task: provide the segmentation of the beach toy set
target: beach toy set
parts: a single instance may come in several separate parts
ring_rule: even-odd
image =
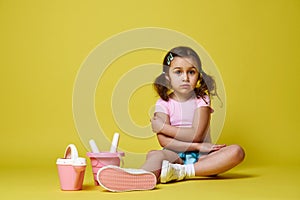
[[[67,146],[65,153],[64,158],[58,158],[56,162],[57,167],[59,176],[61,190],[81,190],[82,188],[86,166],[86,159],[78,156],[78,152],[74,144],[71,144]],[[87,155],[90,159],[94,181],[94,185],[98,186],[99,184],[97,180],[97,174],[98,170],[105,166],[110,165],[119,166],[123,165],[124,152],[118,152],[117,150],[119,139],[119,134],[115,133],[113,138],[111,147],[109,152],[105,152],[99,150],[94,140],[92,138],[89,142],[92,152],[87,152]]]

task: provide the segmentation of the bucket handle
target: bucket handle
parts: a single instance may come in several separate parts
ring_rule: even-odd
[[[67,159],[77,160],[78,158],[78,152],[76,146],[73,144],[69,144],[66,149],[64,157]]]

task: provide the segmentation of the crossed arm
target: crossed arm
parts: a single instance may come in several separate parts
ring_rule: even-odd
[[[210,120],[211,108],[207,107],[200,107],[195,111],[194,116],[193,122],[191,127],[177,127],[170,125],[170,120],[168,115],[164,113],[159,112],[155,114],[151,121],[153,131],[157,133],[158,140],[161,146],[168,149],[180,152],[189,151],[195,151],[208,152],[217,150],[225,146],[223,145],[214,145],[210,143],[202,143],[208,131]]]

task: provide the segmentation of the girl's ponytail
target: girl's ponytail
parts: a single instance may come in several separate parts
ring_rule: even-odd
[[[158,94],[163,100],[168,101],[169,99],[168,90],[169,92],[169,84],[167,78],[166,80],[166,76],[164,72],[160,74],[155,80],[154,84],[154,88],[155,90]]]

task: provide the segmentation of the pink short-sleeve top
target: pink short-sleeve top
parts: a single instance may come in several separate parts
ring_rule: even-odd
[[[173,99],[169,98],[168,102],[161,99],[161,98],[157,100],[155,110],[155,112],[160,112],[164,113],[168,115],[170,119],[170,123],[172,126],[185,127],[191,127],[192,125],[194,114],[196,109],[203,106],[211,108],[209,96],[204,96],[204,99],[200,97],[201,98],[192,98],[184,102],[179,102]],[[211,112],[213,112],[213,109],[211,109]]]

